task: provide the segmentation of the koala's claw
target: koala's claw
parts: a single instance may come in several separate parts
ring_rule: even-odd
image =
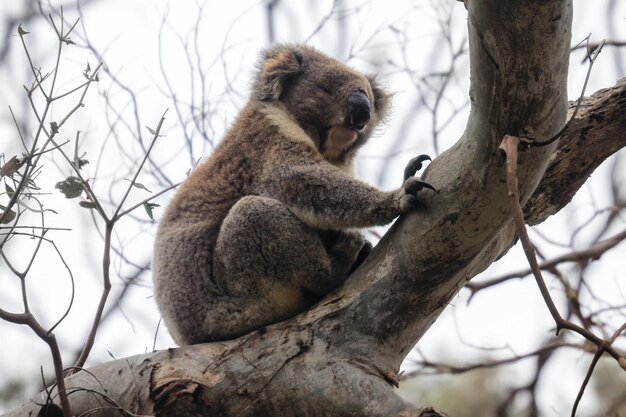
[[[436,192],[437,191],[433,186],[426,182],[416,179],[415,180],[408,182],[405,187],[405,191],[409,194],[415,195],[416,194],[423,189],[426,188],[430,189]]]
[[[404,171],[404,181],[413,176],[421,169],[424,161],[429,161],[433,160],[427,155],[423,154],[411,159],[408,163]]]

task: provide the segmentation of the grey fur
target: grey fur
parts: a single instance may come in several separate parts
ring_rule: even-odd
[[[359,233],[350,229],[385,224],[420,203],[415,193],[421,188],[419,179],[411,177],[397,190],[384,192],[349,176],[354,155],[385,115],[389,105],[389,96],[374,80],[305,45],[280,45],[263,52],[251,98],[210,158],[195,169],[181,186],[161,219],[154,247],[153,270],[155,296],[164,320],[175,341],[181,345],[233,338],[253,330],[291,317],[305,310],[342,283],[367,254],[371,246]],[[368,122],[360,131],[350,124]],[[357,111],[346,106],[360,106]]]

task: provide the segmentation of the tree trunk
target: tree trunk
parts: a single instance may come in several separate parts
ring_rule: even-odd
[[[468,19],[470,40],[472,109],[465,132],[456,144],[430,164],[425,178],[440,191],[428,201],[428,209],[402,217],[391,228],[364,263],[342,287],[306,313],[232,341],[184,347],[112,361],[66,379],[74,414],[101,408],[101,415],[122,415],[124,409],[136,415],[154,414],[161,416],[442,416],[432,409],[419,410],[403,402],[394,392],[398,370],[404,358],[467,280],[485,269],[512,244],[516,236],[509,208],[503,159],[497,148],[505,134],[548,139],[564,125],[568,109],[566,85],[570,46],[572,6],[569,0],[469,0]],[[600,162],[625,145],[625,116],[626,83],[623,79],[617,86],[587,99],[581,112],[559,143],[521,152],[518,170],[521,200],[530,223],[535,224],[561,209]],[[8,415],[24,416],[37,414],[46,397],[41,395]]]

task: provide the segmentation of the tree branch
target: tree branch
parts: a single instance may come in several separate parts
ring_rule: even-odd
[[[514,235],[508,203],[503,162],[496,151],[504,134],[517,131],[532,131],[539,137],[550,137],[562,127],[566,119],[566,83],[570,36],[571,3],[564,1],[507,3],[470,2],[469,17],[472,110],[467,129],[457,144],[432,162],[428,169],[427,178],[440,192],[427,202],[428,210],[399,219],[361,267],[327,303],[330,307],[314,309],[306,322],[350,356],[367,358],[389,373],[396,371],[406,355],[468,279],[485,269],[513,239]],[[527,200],[540,180],[552,153],[553,148],[528,150],[522,157],[519,174],[521,201]],[[349,330],[346,321],[346,317],[351,317]]]
[[[530,225],[536,225],[557,212],[570,202],[574,195],[591,174],[603,161],[626,145],[626,119],[623,115],[623,110],[626,106],[626,78],[622,78],[613,87],[601,90],[586,98],[582,102],[577,116],[561,139],[543,178],[530,200],[524,205],[525,221]],[[571,101],[569,113],[573,112],[576,103]]]

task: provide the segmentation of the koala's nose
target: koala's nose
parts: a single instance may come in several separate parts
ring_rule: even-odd
[[[370,103],[368,98],[364,92],[360,91],[356,91],[350,95],[347,101],[347,106],[345,114],[344,123],[346,127],[353,128],[359,130],[363,129],[368,123],[370,119]]]

